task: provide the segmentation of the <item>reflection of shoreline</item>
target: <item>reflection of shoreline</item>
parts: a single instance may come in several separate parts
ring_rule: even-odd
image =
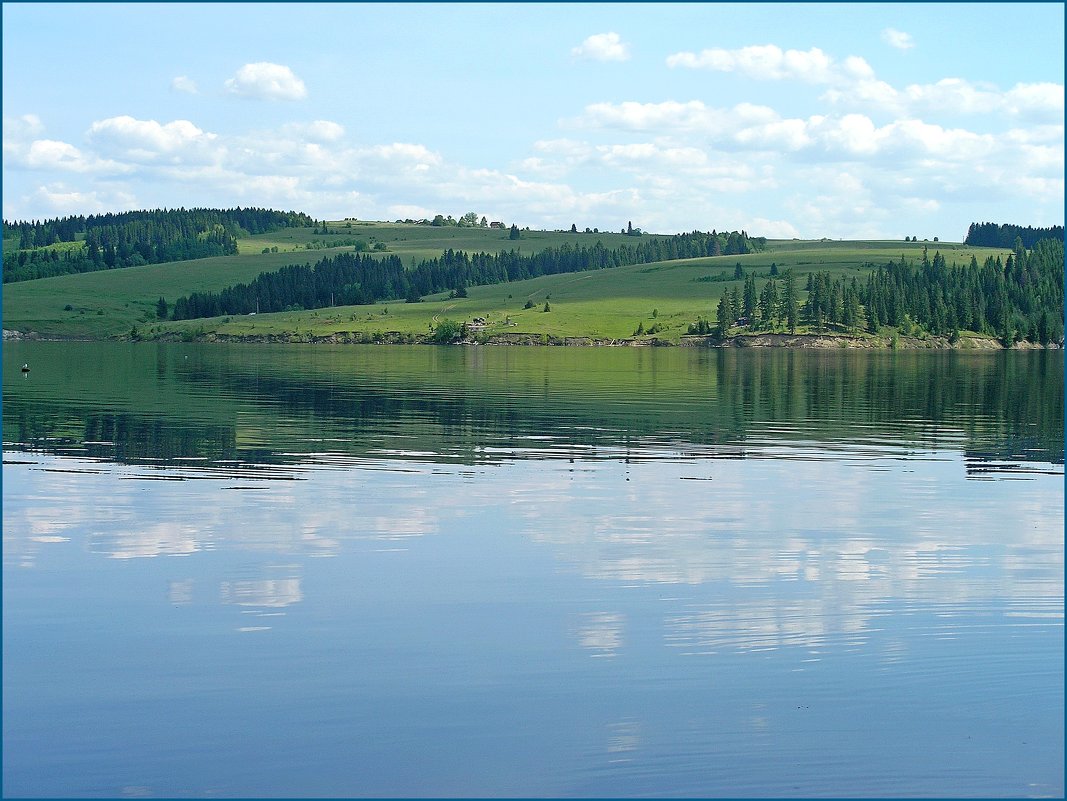
[[[1063,463],[1063,364],[1047,353],[988,354],[890,353],[681,349],[599,353],[553,351],[517,354],[511,349],[321,349],[326,357],[302,360],[300,348],[136,346],[113,343],[84,346],[103,359],[133,360],[121,396],[167,398],[155,408],[117,409],[115,399],[101,396],[95,373],[66,370],[54,390],[35,370],[34,380],[5,387],[4,431],[8,449],[81,456],[127,464],[224,466],[249,471],[266,464],[314,465],[316,458],[361,459],[373,464],[402,453],[439,463],[492,464],[515,458],[570,458],[615,450],[640,451],[651,444],[746,454],[754,441],[845,443],[866,440],[925,446],[947,441],[986,460]],[[62,346],[41,346],[40,361],[63,355]]]

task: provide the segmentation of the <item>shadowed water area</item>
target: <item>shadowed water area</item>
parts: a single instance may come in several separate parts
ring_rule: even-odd
[[[4,794],[8,796],[1063,796],[1063,358],[1060,352],[956,353],[669,349],[255,346],[16,342],[3,344],[3,658]]]

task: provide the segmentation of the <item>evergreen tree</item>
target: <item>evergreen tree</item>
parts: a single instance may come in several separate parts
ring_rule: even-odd
[[[732,322],[729,305],[726,293],[724,293],[719,302],[717,307],[716,316],[717,323],[716,334],[720,339],[725,338]]]
[[[779,301],[777,289],[778,281],[773,279],[765,283],[760,295],[759,306],[761,320],[765,326],[769,326],[773,327],[777,326],[780,318],[779,309]]]
[[[795,333],[796,327],[798,320],[798,301],[793,270],[790,268],[785,271],[785,286],[781,301],[782,305],[782,310],[780,316],[785,322],[790,333]]]
[[[744,287],[742,309],[742,313],[745,317],[749,317],[750,325],[755,318],[757,306],[757,294],[755,278],[753,275],[749,275],[746,279]]]

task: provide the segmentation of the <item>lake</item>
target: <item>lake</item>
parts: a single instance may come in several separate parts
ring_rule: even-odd
[[[903,352],[594,348],[306,346],[22,342],[3,344],[3,793],[7,797],[543,796],[1064,796],[1064,381],[1062,352]]]

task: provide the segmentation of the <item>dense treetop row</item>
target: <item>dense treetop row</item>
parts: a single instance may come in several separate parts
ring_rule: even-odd
[[[1018,225],[986,223],[971,223],[965,241],[966,245],[1015,249],[1017,238],[1025,249],[1032,249],[1041,239],[1057,239],[1062,242],[1064,238],[1064,226],[1053,226],[1046,228],[1023,227]]]
[[[446,249],[442,256],[405,267],[397,255],[379,258],[352,252],[324,258],[314,265],[293,265],[261,275],[249,284],[240,284],[217,292],[193,294],[174,302],[173,319],[188,319],[228,314],[322,308],[333,305],[369,304],[382,300],[419,300],[422,296],[472,286],[523,280],[544,275],[602,269],[633,264],[734,253],[756,252],[764,247],[765,239],[748,237],[745,232],[696,232],[668,237],[642,238],[638,243],[609,249],[599,241],[591,247],[565,245],[526,255],[513,251],[471,254]]]
[[[909,335],[931,334],[956,338],[963,329],[997,337],[1007,346],[1024,340],[1045,344],[1063,341],[1063,241],[1041,240],[1029,251],[1019,241],[1007,260],[991,256],[981,266],[973,256],[970,265],[947,265],[939,251],[931,259],[925,247],[921,262],[893,261],[873,269],[864,285],[858,279],[834,279],[829,272],[808,272],[803,303],[792,269],[759,284],[755,275],[734,274],[741,287],[727,287],[720,300],[713,323],[698,319],[689,333],[724,336],[738,326],[754,330],[796,329],[801,324],[815,331],[879,332],[888,327]],[[175,302],[172,319],[202,318],[229,314],[323,308],[328,306],[367,304],[383,300],[418,301],[422,296],[452,290],[464,295],[466,287],[521,280],[546,275],[709,255],[721,236],[697,232],[609,249],[598,242],[592,248],[565,245],[525,256],[514,252],[469,254],[451,250],[406,269],[398,256],[377,259],[363,254],[343,254],[322,259],[316,265],[293,265],[216,293],[194,293]],[[751,242],[740,234],[739,242]]]
[[[237,237],[289,227],[311,227],[315,222],[303,213],[237,208],[228,210],[209,209],[136,211],[124,213],[70,217],[43,221],[4,223],[3,282],[10,282],[74,273],[233,254],[237,254]],[[59,243],[72,243],[68,248]]]
[[[311,227],[314,223],[312,218],[301,212],[284,212],[268,209],[239,207],[225,210],[203,208],[144,210],[84,216],[72,216],[41,221],[3,221],[3,239],[20,238],[19,249],[45,246],[63,241],[75,241],[77,235],[94,228],[123,226],[132,223],[184,222],[205,229],[217,223],[242,235],[248,235],[267,232],[287,227]]]
[[[807,273],[807,299],[800,304],[792,271],[788,269],[780,282],[773,278],[757,288],[755,276],[746,276],[743,290],[727,287],[718,304],[715,324],[701,318],[689,328],[690,333],[725,337],[735,328],[796,331],[798,325],[808,325],[813,331],[866,332],[875,334],[887,327],[908,335],[930,334],[955,340],[963,329],[996,337],[1007,347],[1024,340],[1045,345],[1064,341],[1064,241],[1046,238],[1027,251],[1019,240],[1006,261],[990,255],[981,266],[973,255],[969,265],[947,265],[939,251],[930,259],[925,247],[921,262],[892,261],[873,270],[862,287],[856,278],[835,280],[828,271]]]

